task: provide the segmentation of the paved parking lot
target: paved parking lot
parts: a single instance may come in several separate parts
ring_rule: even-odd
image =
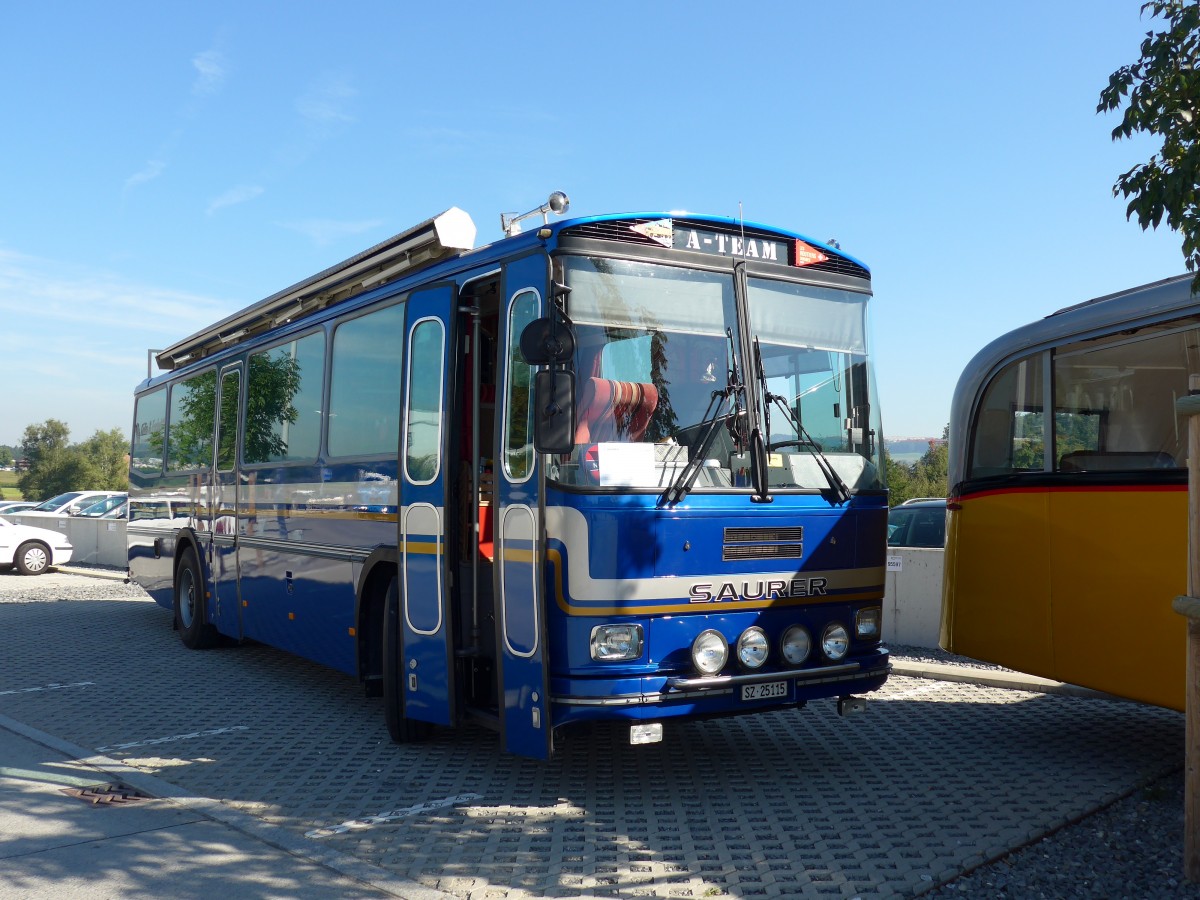
[[[60,574],[31,579],[0,572],[0,716],[151,775],[200,803],[209,798],[227,818],[296,852],[356,869],[357,876],[400,896],[441,892],[463,898],[606,896],[690,897],[913,896],[1078,818],[1181,765],[1184,719],[1175,713],[1125,703],[894,676],[861,716],[841,720],[830,700],[799,711],[670,726],[661,744],[630,748],[624,728],[597,726],[567,734],[553,763],[545,764],[503,755],[494,734],[481,729],[439,732],[426,744],[398,748],[387,741],[379,704],[343,675],[257,645],[188,652],[171,629],[170,615],[125,584],[95,581],[87,599],[55,602],[75,576]]]

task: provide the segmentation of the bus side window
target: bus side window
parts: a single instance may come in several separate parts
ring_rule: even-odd
[[[1010,364],[996,374],[986,388],[973,428],[970,476],[981,477],[1024,471],[1040,471],[1044,469],[1045,427],[1042,406],[1042,358],[1040,354]]]
[[[973,468],[981,474],[985,472],[994,473],[1011,469],[1011,451],[1012,417],[1007,411],[997,409],[985,410],[980,414],[975,440],[975,458]]]

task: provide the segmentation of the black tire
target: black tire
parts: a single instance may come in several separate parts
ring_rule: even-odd
[[[205,585],[202,572],[194,550],[189,547],[184,551],[176,574],[174,596],[174,606],[175,624],[184,645],[192,649],[205,649],[214,646],[219,641],[219,634],[213,626],[207,622],[205,608]]]
[[[430,735],[432,728],[430,723],[409,719],[404,716],[403,709],[404,674],[401,667],[400,615],[397,578],[392,576],[387,591],[382,627],[383,704],[385,721],[391,740],[398,745],[422,741]]]
[[[52,556],[49,547],[39,541],[27,541],[18,547],[14,559],[14,563],[20,574],[29,576],[42,574],[52,565]]]

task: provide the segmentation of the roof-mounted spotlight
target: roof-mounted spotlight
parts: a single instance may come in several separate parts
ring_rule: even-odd
[[[542,215],[544,224],[548,224],[548,217],[551,212],[560,215],[566,212],[569,207],[569,199],[565,193],[560,191],[555,191],[549,195],[547,202],[528,212],[518,215],[501,213],[501,226],[506,236],[511,236],[521,233],[520,221],[538,215]]]

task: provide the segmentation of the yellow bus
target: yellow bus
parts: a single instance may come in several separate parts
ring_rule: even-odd
[[[1170,605],[1187,588],[1187,427],[1174,406],[1188,391],[1189,375],[1200,373],[1200,297],[1193,297],[1187,274],[1065,308],[996,339],[973,358],[959,380],[951,407],[947,544],[940,643],[946,650],[1034,674],[1169,708],[1184,709],[1186,626]]]

